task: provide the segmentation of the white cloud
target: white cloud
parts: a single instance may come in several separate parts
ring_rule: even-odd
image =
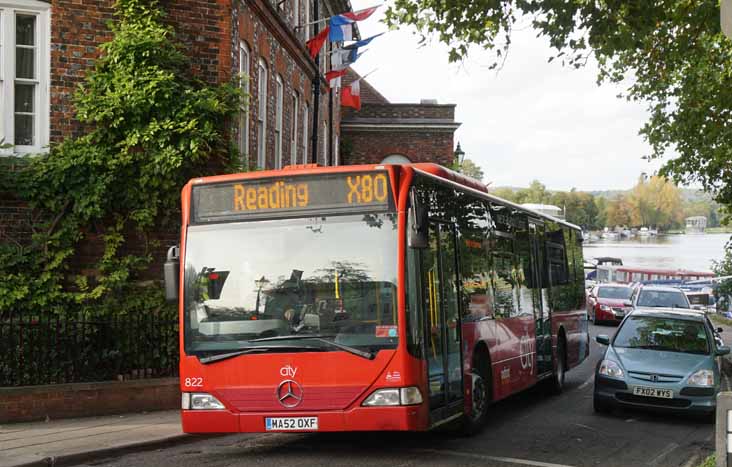
[[[642,105],[616,98],[621,88],[608,85],[595,85],[597,67],[592,63],[580,70],[562,67],[560,63],[546,63],[551,53],[546,40],[535,37],[536,33],[529,28],[514,32],[510,53],[504,67],[498,72],[488,69],[492,55],[475,47],[464,64],[448,65],[446,47],[436,42],[420,48],[417,37],[407,27],[388,33],[372,42],[367,53],[353,67],[362,74],[378,69],[367,79],[392,102],[418,102],[423,98],[437,98],[439,103],[456,103],[456,120],[463,123],[456,136],[467,156],[479,164],[494,186],[526,186],[536,178],[551,189],[567,190],[573,187],[586,190],[628,188],[634,185],[640,172],[650,173],[658,168],[659,162],[650,164],[640,158],[651,151],[638,133],[647,116]],[[369,19],[359,24],[362,36],[367,37],[387,29],[380,21],[386,8],[382,7]],[[373,0],[352,0],[354,10],[373,5]]]

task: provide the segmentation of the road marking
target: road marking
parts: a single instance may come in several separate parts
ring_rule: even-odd
[[[473,453],[449,450],[429,449],[412,449],[415,451],[424,453],[437,454],[482,460],[489,461],[494,461],[536,467],[573,467],[572,465],[549,463],[531,460],[503,457],[491,456]]]
[[[684,463],[682,467],[692,467],[698,464],[701,460],[700,456],[698,454],[694,454],[686,463]]]
[[[676,443],[671,442],[667,445],[656,457],[647,462],[647,465],[653,466],[658,464],[661,460],[677,448],[680,446]]]
[[[580,385],[578,389],[582,390],[583,389],[591,384],[593,384],[592,383],[594,379],[594,374],[593,374],[584,382]]]

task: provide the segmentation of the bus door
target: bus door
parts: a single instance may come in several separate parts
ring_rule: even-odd
[[[458,303],[456,249],[456,238],[454,226],[444,223],[430,222],[430,244],[428,249],[423,250],[422,261],[423,281],[426,296],[426,335],[429,399],[432,424],[437,423],[463,411],[463,386],[461,366],[461,330]]]
[[[544,271],[546,267],[544,240],[544,225],[539,221],[529,220],[532,266],[532,297],[534,305],[534,314],[536,322],[536,331],[537,377],[540,378],[552,372],[552,347],[551,324],[548,299],[546,292],[546,275]]]

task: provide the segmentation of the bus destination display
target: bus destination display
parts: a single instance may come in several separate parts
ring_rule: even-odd
[[[298,176],[245,180],[234,182],[193,186],[192,205],[193,222],[210,222],[259,217],[272,217],[302,215],[309,212],[316,213],[324,213],[388,209],[392,204],[389,178],[386,170],[373,172],[334,174],[311,176]]]

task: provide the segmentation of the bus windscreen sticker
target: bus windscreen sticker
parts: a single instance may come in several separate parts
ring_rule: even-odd
[[[311,176],[298,176],[245,180],[233,182],[194,186],[192,200],[193,222],[211,222],[262,217],[276,217],[302,215],[306,213],[324,213],[390,209],[393,204],[388,174],[385,170],[375,172],[334,174]]]

